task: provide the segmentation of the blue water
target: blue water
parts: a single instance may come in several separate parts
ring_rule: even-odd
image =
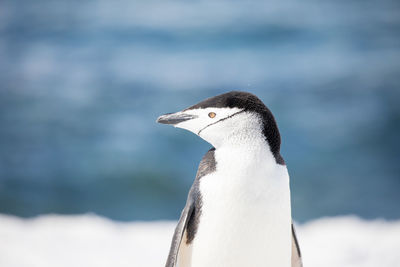
[[[187,132],[154,123],[158,115],[182,109],[207,97],[235,89],[250,91],[258,95],[275,114],[283,137],[282,152],[291,174],[293,213],[296,220],[303,221],[322,216],[354,213],[366,218],[400,218],[400,141],[400,5],[398,1],[250,1],[90,1],[22,1],[2,0],[0,4],[0,212],[26,217],[47,213],[71,214],[93,212],[120,220],[174,219],[178,217],[195,174],[198,162],[210,146],[199,138]]]

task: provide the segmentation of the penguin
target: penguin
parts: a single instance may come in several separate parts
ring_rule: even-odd
[[[201,161],[193,184],[188,194],[187,201],[175,230],[166,264],[166,267],[281,267],[302,267],[302,260],[300,250],[292,220],[291,211],[289,177],[285,162],[280,153],[281,138],[275,119],[271,112],[257,96],[248,92],[232,91],[207,99],[176,113],[168,113],[157,118],[158,123],[172,125],[189,131],[197,135],[212,145]]]

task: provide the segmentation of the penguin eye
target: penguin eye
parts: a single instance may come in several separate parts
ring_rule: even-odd
[[[207,115],[211,118],[213,118],[217,115],[215,114],[217,113],[211,112]]]

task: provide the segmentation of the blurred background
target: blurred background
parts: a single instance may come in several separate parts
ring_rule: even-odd
[[[0,4],[0,213],[28,217],[51,213],[62,214],[78,214],[91,212],[116,220],[126,221],[139,220],[177,219],[184,204],[199,162],[210,145],[191,133],[154,123],[158,115],[178,111],[205,98],[231,90],[243,90],[257,94],[275,114],[282,136],[282,154],[288,165],[291,181],[294,219],[301,222],[323,216],[355,214],[364,218],[400,219],[400,141],[400,2],[395,0],[283,1],[170,1],[40,0],[36,1],[2,0]]]

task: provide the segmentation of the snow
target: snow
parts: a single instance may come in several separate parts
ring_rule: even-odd
[[[167,221],[147,222],[131,222],[127,223],[117,222],[91,214],[74,216],[46,215],[31,219],[24,219],[7,215],[0,215],[0,266],[9,267],[21,267],[86,266],[111,266],[115,267],[130,266],[148,267],[164,265],[173,231],[176,222]],[[371,221],[363,220],[354,216],[323,218],[297,226],[297,232],[303,255],[305,267],[335,266],[346,267],[387,267],[399,266],[400,258],[400,221],[375,220]]]

